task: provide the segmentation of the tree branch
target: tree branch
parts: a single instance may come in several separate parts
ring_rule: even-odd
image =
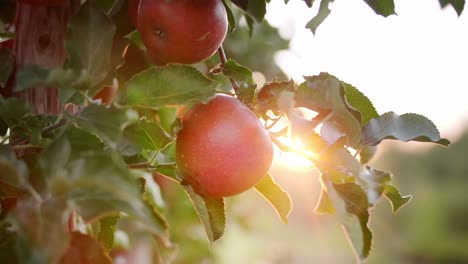
[[[219,58],[220,56],[221,67],[225,67],[224,66],[227,61],[227,57],[224,50],[222,44],[218,50]],[[238,87],[236,83],[233,79],[229,78],[231,85],[237,95]]]

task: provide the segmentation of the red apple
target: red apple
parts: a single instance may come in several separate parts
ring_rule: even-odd
[[[272,144],[269,135],[253,112],[235,98],[224,95],[218,95],[207,104],[198,104],[189,110],[183,119],[183,129],[178,133],[176,145],[176,155],[177,163],[184,177],[184,181],[191,185],[196,192],[216,197],[222,197],[236,195],[256,185],[262,177],[266,175],[271,165],[273,154]]]
[[[117,86],[110,85],[106,85],[95,95],[93,99],[96,100],[101,100],[102,104],[107,105],[111,104],[114,100],[116,96],[118,88],[117,87]]]
[[[179,0],[175,1],[159,0],[141,0],[138,12],[137,28],[141,35],[143,42],[147,49],[149,54],[156,64],[178,63],[191,64],[205,60],[215,53],[222,43],[226,35],[228,24],[226,11],[221,0]]]

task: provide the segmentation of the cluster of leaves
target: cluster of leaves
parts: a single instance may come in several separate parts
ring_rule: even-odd
[[[78,112],[64,112],[57,116],[35,114],[27,103],[13,97],[0,99],[0,130],[3,140],[0,149],[0,196],[2,209],[0,231],[1,237],[0,256],[12,263],[25,262],[56,263],[81,251],[82,258],[97,259],[103,263],[110,262],[109,253],[119,245],[116,233],[123,230],[128,234],[146,234],[152,237],[159,258],[172,251],[170,223],[165,216],[172,201],[164,200],[154,176],[163,176],[176,183],[183,182],[175,161],[175,139],[181,125],[176,113],[179,107],[209,101],[220,89],[219,75],[231,79],[236,86],[235,95],[261,118],[271,131],[273,142],[284,151],[292,150],[280,140],[286,135],[299,139],[317,156],[307,155],[321,172],[322,193],[316,209],[319,214],[338,212],[359,258],[365,258],[370,253],[372,234],[368,227],[369,212],[382,196],[388,198],[395,212],[411,199],[403,195],[391,183],[391,174],[366,165],[372,157],[381,141],[387,139],[422,141],[448,145],[448,140],[441,139],[436,127],[425,117],[415,114],[398,115],[390,112],[379,115],[370,101],[356,88],[327,73],[308,77],[303,84],[274,81],[258,88],[249,69],[232,60],[203,73],[192,66],[174,65],[153,68],[145,59],[145,51],[136,32],[124,32],[117,19],[126,9],[116,10],[114,5],[96,5],[87,1],[69,23],[65,42],[68,58],[63,68],[47,69],[32,64],[17,70],[15,93],[41,85],[58,88],[61,105],[72,104],[79,106]],[[198,195],[190,186],[180,185],[191,201],[201,221],[208,239],[212,243],[223,235],[226,222],[223,199]],[[274,208],[283,221],[287,222],[292,205],[288,195],[268,174],[255,188]],[[266,10],[265,1],[231,1],[245,12],[249,25],[262,20]],[[112,105],[104,105],[90,98],[111,80],[117,80],[121,87],[117,100]],[[12,59],[2,60],[1,75],[0,84],[5,84],[12,67],[13,54],[7,54]],[[377,13],[376,3],[388,3],[393,1],[368,1]],[[315,113],[315,118],[305,118],[304,109]],[[229,11],[231,29],[235,29],[235,20]],[[328,7],[330,1],[322,0],[320,4]],[[115,41],[125,36],[124,45]]]
[[[266,14],[266,7],[270,0],[252,1],[254,0],[230,0],[236,5],[245,11],[246,21],[250,28],[253,28],[254,21],[261,22]],[[315,33],[317,29],[325,20],[332,11],[329,6],[335,1],[333,0],[322,0],[318,1],[310,0],[303,0],[309,9],[316,5],[319,5],[317,14],[307,23],[306,27]],[[386,17],[396,14],[394,0],[362,0],[377,14]],[[463,11],[465,3],[465,0],[438,0],[442,8],[451,5],[457,13],[460,16]],[[230,19],[231,28],[235,28],[235,21]],[[285,4],[289,2],[289,0],[284,0]]]

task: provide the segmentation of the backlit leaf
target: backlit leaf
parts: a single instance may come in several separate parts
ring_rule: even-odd
[[[226,222],[224,203],[224,199],[221,198],[202,196],[193,191],[192,187],[188,185],[184,185],[185,190],[189,196],[202,223],[204,227],[207,237],[210,243],[213,243],[221,237],[224,233]]]
[[[363,128],[361,141],[367,145],[376,145],[385,139],[395,139],[403,141],[410,141],[431,142],[446,146],[447,146],[451,143],[446,139],[441,138],[439,132],[434,124],[424,116],[412,113],[402,115],[398,115],[393,112],[388,112],[380,116],[369,121],[369,123]]]
[[[412,198],[412,196],[410,195],[402,196],[397,188],[391,185],[386,184],[383,194],[389,201],[392,207],[393,212],[395,212],[408,203],[409,203]]]
[[[254,187],[273,207],[276,211],[284,223],[288,223],[288,217],[292,209],[292,205],[291,200],[289,194],[285,191],[272,179],[271,175],[268,174],[262,178],[260,182]]]
[[[368,209],[369,205],[367,195],[360,185],[354,183],[347,183],[343,184],[332,184],[338,194],[345,202],[347,212],[353,215],[344,222],[343,225],[348,236],[350,242],[356,253],[358,258],[361,260],[365,259],[370,254],[372,239],[372,233],[368,227],[369,215]]]

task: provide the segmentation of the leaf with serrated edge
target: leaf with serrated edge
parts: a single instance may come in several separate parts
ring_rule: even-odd
[[[372,237],[372,233],[368,227],[369,214],[368,210],[369,206],[367,195],[360,185],[353,183],[347,183],[343,184],[332,184],[338,194],[345,202],[347,212],[355,216],[356,217],[350,217],[347,222],[343,223],[344,231],[348,236],[350,242],[355,251],[355,252],[359,259],[364,260],[369,254],[371,249]],[[349,223],[353,223],[357,218],[361,232],[356,234],[355,231],[357,227]]]
[[[164,106],[170,105],[187,104],[195,102],[207,102],[215,95],[215,91],[217,84],[213,81],[209,79],[193,67],[181,65],[172,65],[159,68],[153,67],[137,74],[125,84],[126,94],[120,100],[129,105],[157,109]]]
[[[47,182],[51,195],[66,198],[82,218],[88,222],[123,212],[142,223],[150,231],[164,238],[168,238],[167,223],[142,196],[141,185],[138,181],[138,177],[128,170],[127,166],[118,154],[108,151],[88,151],[82,152],[71,150],[72,155],[70,159],[66,158],[70,145],[63,136],[55,142],[40,156],[42,170],[46,172],[53,172],[48,175]],[[54,161],[54,157],[59,160]]]
[[[193,191],[192,187],[188,185],[183,186],[189,196],[201,221],[203,225],[208,239],[211,244],[220,238],[224,233],[226,223],[224,203],[224,199],[222,198],[210,197],[202,196]]]
[[[391,185],[386,184],[383,194],[388,200],[390,203],[392,207],[393,212],[395,212],[401,208],[402,207],[409,203],[412,198],[412,196],[410,195],[402,196],[397,188]]]
[[[143,149],[147,150],[151,150],[158,151],[168,145],[172,140],[168,134],[155,122],[149,122],[145,120],[141,120],[139,124],[128,127],[125,131],[125,135],[132,140],[135,144]]]
[[[458,16],[460,16],[462,13],[464,9],[465,4],[465,0],[439,0],[439,2],[442,8],[443,8],[450,4],[455,10],[456,11]]]
[[[361,138],[362,143],[366,145],[376,145],[385,139],[396,139],[402,141],[410,141],[431,142],[446,146],[447,146],[451,143],[446,139],[441,138],[438,130],[434,124],[427,118],[418,114],[410,113],[399,115],[393,112],[388,112],[380,116],[369,121],[369,123],[363,128]]]
[[[328,140],[327,143],[331,145],[335,143],[335,141],[344,136],[347,141],[347,145],[352,146],[358,145],[360,137],[361,129],[360,123],[353,114],[349,111],[343,95],[344,89],[339,80],[335,77],[327,73],[321,73],[318,75],[305,77],[306,81],[299,86],[295,95],[296,107],[305,107],[320,113],[331,111],[331,117],[323,123],[329,123],[322,126],[321,134],[323,139]],[[327,135],[332,134],[332,136]]]
[[[113,107],[107,107],[102,105],[92,104],[84,109],[79,115],[72,115],[65,112],[65,116],[79,127],[84,130],[95,135],[111,147],[115,149],[123,134],[125,128],[130,125],[137,122],[138,118],[137,112],[131,109],[121,109]]]
[[[344,87],[346,100],[351,106],[360,112],[361,116],[361,125],[364,126],[373,118],[375,118],[379,116],[375,108],[370,100],[363,93],[353,86],[345,82],[341,81],[341,83]]]
[[[252,76],[252,71],[246,67],[241,65],[235,61],[231,59],[230,59],[224,64],[223,69],[223,74],[232,79],[236,81],[249,83],[250,84],[254,84],[253,75]]]
[[[278,214],[284,223],[288,223],[288,217],[292,209],[292,205],[291,200],[289,194],[285,191],[272,179],[273,178],[269,174],[264,177],[261,180],[255,187],[256,190],[271,204]]]

